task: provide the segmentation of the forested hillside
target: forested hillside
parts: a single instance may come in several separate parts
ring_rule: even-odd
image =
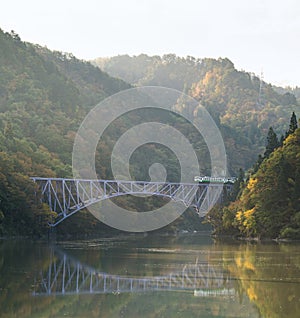
[[[246,183],[242,177],[237,184],[236,192],[237,198],[232,202],[227,202],[224,207],[217,206],[211,210],[207,218],[209,222],[213,225],[217,234],[237,235],[250,238],[277,238],[300,239],[300,233],[300,132],[294,112],[291,118],[290,125],[284,140],[280,142],[272,128],[270,127],[267,138],[267,146],[263,156],[261,156],[255,166]]]
[[[113,78],[88,62],[79,60],[71,54],[51,51],[41,46],[23,42],[15,32],[5,33],[0,30],[0,174],[0,235],[44,235],[48,228],[48,221],[56,215],[45,204],[41,205],[35,196],[35,186],[30,180],[30,176],[53,177],[72,177],[71,163],[73,142],[77,129],[88,111],[104,98],[132,86],[122,80]],[[96,157],[96,167],[100,178],[112,178],[110,166],[110,153],[119,136],[134,123],[139,121],[139,116],[136,114],[117,121],[108,131],[99,145]],[[88,212],[82,211],[59,226],[56,231],[65,235],[111,232],[115,231],[101,223]],[[158,153],[168,166],[175,166],[170,172],[170,178],[177,178],[176,159],[165,149],[156,148],[151,152],[151,145],[137,152],[137,161],[141,163],[133,167],[133,175],[138,179],[149,177],[141,167],[150,166]],[[125,205],[130,209],[145,208],[158,204],[159,200],[129,200],[124,197],[115,200],[121,205]],[[198,215],[190,213],[190,222],[181,221],[184,228],[189,229],[191,223],[195,223]],[[158,115],[149,114],[149,120],[159,120]],[[174,117],[165,119],[174,123]],[[172,225],[172,231],[176,230],[176,225]]]
[[[271,125],[278,134],[285,130],[285,124],[289,119],[291,112],[299,110],[299,105],[293,92],[298,93],[296,88],[290,92],[285,89],[273,88],[271,84],[264,83],[254,74],[236,70],[233,63],[228,58],[212,59],[208,58],[198,59],[190,56],[182,58],[172,54],[167,54],[163,56],[149,56],[145,54],[137,56],[122,55],[110,58],[98,58],[94,62],[111,75],[125,80],[136,86],[147,85],[157,85],[174,88],[189,94],[202,103],[206,107],[221,129],[225,142],[230,163],[229,171],[236,174],[239,167],[249,168],[256,159],[257,155],[263,151],[265,144],[265,136],[268,129]]]
[[[264,147],[264,137],[268,127],[272,125],[276,131],[281,131],[292,111],[299,107],[294,95],[285,91],[273,90],[272,86],[261,82],[255,75],[235,70],[232,62],[227,59],[196,59],[192,57],[182,58],[169,54],[162,57],[142,55],[137,57],[121,56],[115,58],[98,60],[104,71],[88,62],[80,60],[71,54],[51,51],[44,47],[23,42],[15,32],[5,33],[0,29],[0,235],[13,234],[41,235],[47,228],[47,223],[54,214],[46,205],[41,205],[34,195],[34,185],[30,180],[30,176],[65,177],[72,177],[71,160],[74,137],[81,122],[90,109],[106,97],[135,85],[158,85],[175,88],[191,95],[202,103],[209,111],[219,127],[224,139],[227,151],[229,172],[233,175],[237,174],[240,168],[248,169],[253,164]],[[206,144],[182,119],[171,114],[159,113],[155,114],[148,110],[146,117],[138,112],[117,120],[108,129],[99,143],[96,156],[96,168],[100,178],[112,178],[109,158],[114,144],[125,131],[146,118],[150,121],[161,121],[174,126],[185,134],[195,147],[202,169],[201,173],[211,173]],[[173,181],[178,179],[178,162],[172,153],[165,147],[150,144],[137,150],[134,154],[135,163],[130,169],[136,179],[148,179],[148,168],[159,159],[168,167],[168,180]],[[76,215],[57,229],[68,233],[82,231],[84,221],[90,225],[83,228],[88,231],[101,227],[96,219],[83,212]],[[159,203],[158,199],[141,200],[137,199],[129,201],[124,197],[117,200],[120,205],[125,205],[133,209],[152,207]],[[174,222],[169,229],[177,230],[178,223]],[[183,228],[189,228],[191,223],[183,221]],[[189,218],[195,223],[191,214]]]
[[[93,67],[90,63],[78,60],[74,56],[57,52],[51,52],[44,48],[21,41],[20,37],[14,32],[8,34],[0,30],[0,177],[0,234],[36,234],[43,230],[51,214],[46,205],[41,206],[34,196],[34,186],[29,180],[29,176],[66,177],[71,177],[71,156],[74,137],[80,123],[89,109],[102,99],[123,89],[128,89],[130,85],[121,80],[112,78],[97,68]]]

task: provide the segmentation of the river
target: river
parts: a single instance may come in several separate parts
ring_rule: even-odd
[[[53,243],[37,242],[22,240],[0,240],[0,317],[10,318],[43,317],[110,317],[144,317],[265,317],[299,317],[300,309],[300,243],[252,243],[222,240],[217,241],[206,235],[196,234],[185,234],[179,236],[131,235],[112,238],[74,241],[62,241]]]

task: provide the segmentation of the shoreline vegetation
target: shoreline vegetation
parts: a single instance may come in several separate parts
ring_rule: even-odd
[[[300,240],[300,134],[295,113],[293,112],[290,122],[289,128],[284,137],[279,140],[274,130],[270,127],[267,138],[267,142],[266,149],[263,156],[259,156],[257,161],[246,179],[242,171],[231,194],[223,205],[216,206],[210,211],[206,217],[206,221],[214,227],[214,235],[230,234],[248,240],[260,240],[264,239],[283,240]]]
[[[198,237],[200,236],[213,238],[212,239],[217,242],[220,241],[225,242],[257,244],[291,244],[300,242],[299,238],[295,239],[283,238],[263,238],[253,237],[237,236],[222,234],[217,235],[212,233],[211,231],[202,231],[196,232],[189,231],[185,232],[173,232],[165,233],[167,232],[155,233],[150,232],[136,233],[131,233],[131,232],[119,234],[103,233],[101,235],[97,234],[70,235],[66,236],[61,234],[59,235],[54,234],[36,237],[32,236],[0,236],[0,242],[11,241],[22,241],[41,242],[48,243],[74,241],[82,240],[87,241],[91,241],[98,240],[102,241],[109,240],[134,238],[155,237],[189,237],[193,236]]]

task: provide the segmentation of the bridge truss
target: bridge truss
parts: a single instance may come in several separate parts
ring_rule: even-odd
[[[57,212],[57,218],[49,225],[55,226],[75,213],[91,205],[103,200],[125,195],[153,196],[151,195],[166,197],[172,200],[183,203],[187,207],[193,207],[200,216],[204,216],[214,205],[217,202],[223,199],[224,193],[224,189],[229,193],[232,187],[232,184],[214,184],[180,183],[156,182],[134,181],[110,180],[95,180],[33,177],[32,180],[37,184],[41,201],[47,203],[52,211]]]
[[[170,274],[164,276],[144,277],[135,277],[116,275],[103,272],[74,260],[64,253],[59,256],[53,254],[49,264],[48,269],[41,270],[35,282],[33,295],[52,295],[91,294],[105,294],[110,293],[114,294],[125,293],[157,291],[176,291],[180,290],[193,291],[195,296],[206,296],[229,295],[234,294],[233,282],[230,277],[229,273],[225,272],[221,265],[211,265],[207,263],[202,263],[177,265]]]

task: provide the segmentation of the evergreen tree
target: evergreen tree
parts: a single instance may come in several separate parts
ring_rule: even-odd
[[[266,149],[264,154],[264,158],[268,158],[273,151],[280,146],[280,144],[278,140],[277,136],[272,127],[270,127],[268,133],[267,138],[267,142]]]
[[[295,132],[295,131],[298,127],[297,120],[295,113],[293,111],[290,121],[289,129],[286,133],[286,137]]]

